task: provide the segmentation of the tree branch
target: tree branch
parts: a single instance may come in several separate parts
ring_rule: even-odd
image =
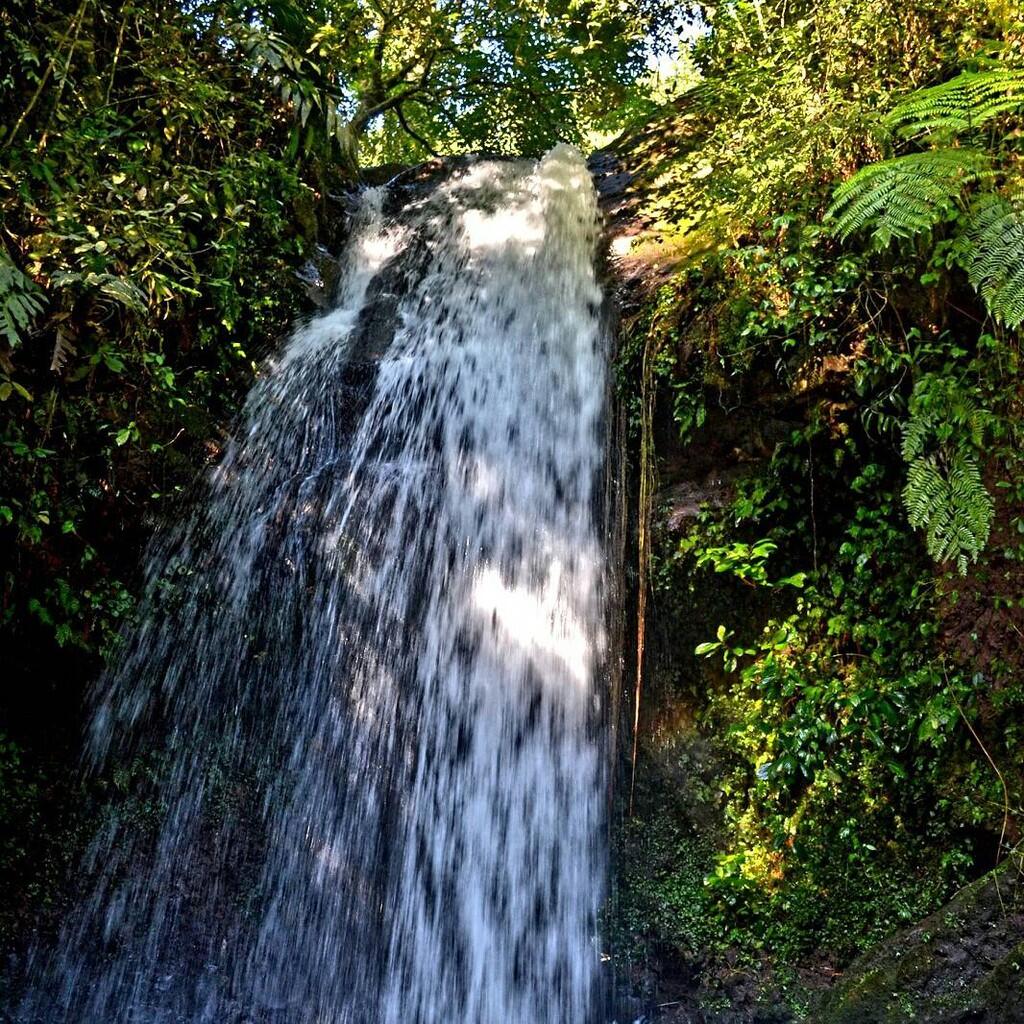
[[[409,87],[373,105],[358,112],[349,123],[353,132],[361,133],[373,119],[388,110],[393,109],[422,90],[423,86],[417,84]]]
[[[405,132],[417,142],[433,157],[439,157],[440,153],[436,150],[420,135],[410,127],[404,115],[401,104],[394,108],[397,119],[400,125]]]

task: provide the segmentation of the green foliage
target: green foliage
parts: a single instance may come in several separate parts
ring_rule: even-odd
[[[1024,71],[1011,67],[999,67],[979,72],[965,72],[941,84],[920,90],[898,103],[884,118],[884,123],[905,138],[933,134],[952,138],[975,132],[995,118],[1024,110]]]
[[[884,247],[894,239],[910,239],[947,221],[955,231],[947,260],[964,268],[994,317],[1013,329],[1024,321],[1024,231],[1017,202],[999,193],[1001,164],[1012,158],[1014,148],[1007,132],[1024,106],[1024,72],[1008,66],[980,72],[964,73],[943,84],[920,91],[895,106],[884,121],[903,137],[952,139],[976,135],[990,121],[999,127],[988,144],[937,147],[866,166],[837,189],[828,215],[835,218],[834,232],[844,239],[871,226],[875,243]],[[994,506],[983,482],[977,451],[982,448],[981,423],[989,415],[952,381],[926,375],[915,384],[902,450],[909,465],[904,497],[911,523],[925,530],[928,550],[937,561],[955,560],[961,575],[977,559],[990,534]]]
[[[626,141],[640,160],[637,202],[652,224],[629,248],[630,269],[647,262],[655,282],[620,352],[621,387],[628,401],[639,391],[639,344],[654,336],[659,346],[654,403],[665,495],[683,494],[686,510],[658,524],[648,640],[652,651],[642,713],[638,794],[687,736],[715,765],[715,789],[695,813],[666,782],[660,807],[649,793],[638,799],[647,829],[667,815],[682,832],[711,816],[715,843],[699,900],[713,951],[697,970],[713,973],[715,956],[842,962],[933,909],[968,879],[994,865],[1007,803],[989,753],[1006,781],[1012,827],[1024,812],[1024,737],[1015,719],[1020,706],[1019,594],[1021,461],[1018,309],[1020,112],[1019,27],[1001,3],[898,4],[869,0],[852,4],[740,4],[717,10],[694,52],[704,80]],[[656,897],[631,882],[639,930],[655,956],[664,941],[694,955],[650,903],[672,899],[673,883],[658,876]],[[695,489],[711,501],[695,522],[687,505]],[[670,414],[685,447],[671,441]]]
[[[618,881],[620,911],[612,923],[617,933],[616,947],[621,953],[632,956],[642,955],[644,940],[656,937],[691,956],[699,955],[715,942],[721,927],[715,909],[707,897],[705,879],[713,864],[713,848],[708,838],[687,834],[667,817],[654,814],[649,819],[635,818],[627,825],[623,837],[623,865]]]
[[[703,80],[668,103],[658,116],[626,137],[636,149],[634,163],[646,190],[645,209],[661,259],[684,263],[718,246],[729,246],[760,221],[788,212],[794,195],[812,199],[855,166],[880,154],[878,109],[888,109],[893,99],[934,79],[937,70],[952,60],[967,59],[985,38],[1000,33],[993,4],[943,3],[933,0],[908,7],[893,0],[875,0],[783,3],[771,1],[706,9],[710,30],[693,44],[693,64]]]
[[[142,540],[141,519],[187,483],[205,459],[204,447],[249,381],[255,365],[246,350],[264,351],[299,308],[290,272],[311,241],[299,235],[289,208],[313,193],[288,155],[289,126],[271,92],[225,49],[223,40],[200,36],[197,16],[172,7],[156,22],[131,4],[116,9],[89,3],[65,7],[55,0],[36,18],[21,4],[8,5],[1,14],[7,77],[0,85],[3,103],[23,112],[0,139],[0,199],[6,246],[0,265],[0,306],[5,341],[0,351],[0,443],[0,528],[5,540],[3,629],[23,632],[27,623],[56,642],[97,654],[108,649],[128,608],[133,551]],[[114,524],[124,520],[131,544]]]
[[[1024,322],[1024,227],[1021,219],[1017,143],[1024,104],[1024,72],[1014,67],[999,67],[981,72],[964,73],[940,85],[919,91],[893,108],[884,121],[902,137],[928,142],[937,139],[942,145],[866,166],[837,188],[829,214],[835,220],[834,231],[843,239],[870,227],[876,244],[884,248],[895,239],[911,239],[945,222],[952,222],[954,237],[949,255],[963,268],[995,318],[1013,329]],[[991,122],[988,138],[979,130]]]
[[[885,467],[858,457],[817,477],[818,493],[853,495],[853,503],[835,502],[821,510],[819,572],[806,571],[806,586],[773,593],[767,617],[738,618],[696,649],[696,655],[724,654],[725,679],[712,672],[698,716],[726,768],[719,781],[724,797],[723,839],[706,878],[706,894],[716,926],[716,942],[754,950],[765,947],[795,961],[823,944],[834,957],[848,957],[925,913],[962,881],[971,861],[960,830],[978,820],[970,799],[948,797],[966,754],[977,759],[971,777],[995,804],[998,785],[962,724],[962,709],[973,718],[976,682],[946,670],[937,656],[934,591],[910,533],[896,515],[898,462]],[[662,576],[662,586],[691,594],[693,616],[716,585],[708,573],[717,565],[721,536],[772,523],[776,558],[787,551],[800,565],[803,525],[792,513],[806,495],[799,452],[804,439],[778,449],[767,474],[750,478],[727,513],[709,512],[679,541],[671,574]]]
[[[140,551],[155,524],[174,513],[175,499],[211,458],[260,357],[303,307],[292,271],[314,242],[295,216],[298,205],[316,211],[320,176],[310,162],[290,156],[291,114],[222,33],[203,31],[202,9],[168,5],[157,18],[140,5],[15,1],[0,8],[0,106],[15,113],[0,130],[0,373],[0,625],[5,673],[0,712],[11,746],[0,745],[0,832],[11,841],[0,844],[0,935],[6,946],[13,929],[25,934],[37,912],[59,913],[64,869],[76,853],[82,800],[71,765],[83,690],[110,654],[134,605]]]
[[[41,293],[32,280],[10,262],[5,255],[0,255],[0,330],[11,350],[22,343],[22,335],[44,308]],[[5,400],[10,396],[13,386],[9,381],[2,386],[7,390],[0,390],[0,399]],[[22,397],[28,396],[22,392]]]
[[[481,149],[509,153],[538,153],[559,140],[582,142],[589,124],[636,95],[645,72],[644,59],[650,47],[680,23],[674,5],[658,0],[626,5],[600,0],[553,2],[549,0],[441,0],[389,0],[385,2],[272,0],[255,8],[231,3],[233,36],[297,114],[292,146],[334,154],[354,170],[360,144],[371,160],[386,162],[419,159],[439,153]]]
[[[902,453],[909,466],[903,497],[911,525],[926,531],[928,551],[938,563],[954,559],[961,574],[966,574],[968,559],[976,561],[989,537],[994,509],[993,501],[982,480],[977,454],[983,449],[992,416],[978,405],[971,393],[954,379],[928,374],[916,383],[910,400],[908,421],[904,429]]]
[[[928,230],[955,214],[958,200],[962,199],[967,188],[994,175],[987,154],[970,149],[946,148],[909,155],[867,166],[838,188],[829,215],[836,218],[835,231],[843,240],[870,225],[876,244],[884,247],[893,239],[907,239]]]
[[[968,558],[975,562],[989,536],[993,511],[992,500],[984,486],[977,461],[969,454],[957,450],[944,466],[933,456],[918,457],[911,462],[903,495],[911,525],[925,530],[929,553],[940,563],[954,558],[961,574],[966,575]]]
[[[1019,195],[1013,200],[991,193],[978,196],[973,202],[962,233],[952,251],[957,263],[966,270],[971,284],[980,292],[989,311],[995,319],[1012,328],[1024,324],[1024,213]]]
[[[695,649],[695,654],[706,657],[715,654],[721,654],[725,670],[729,672],[736,671],[741,659],[757,654],[755,648],[735,645],[733,632],[729,630],[723,625],[718,626],[715,640],[701,643]]]
[[[345,147],[347,126],[340,107],[341,97],[324,82],[324,70],[296,45],[271,30],[239,22],[231,27],[232,34],[254,64],[258,73],[269,77],[271,85],[278,89],[281,100],[294,110],[295,117],[289,151],[297,150],[301,138],[304,151],[310,152],[325,141]]]
[[[729,573],[746,584],[773,587],[787,586],[802,587],[807,574],[799,573],[773,582],[769,580],[766,565],[767,560],[777,549],[777,545],[770,540],[762,539],[753,544],[737,542],[721,547],[701,547],[696,556],[696,564],[699,569],[710,565],[718,573]]]

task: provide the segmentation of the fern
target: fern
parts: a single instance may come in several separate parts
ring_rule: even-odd
[[[10,347],[14,348],[21,342],[22,334],[30,325],[33,320],[43,312],[44,306],[42,292],[33,281],[4,256],[0,254],[0,332],[6,339]]]
[[[981,72],[965,72],[942,84],[917,91],[894,108],[884,119],[886,126],[905,137],[935,134],[951,138],[973,131],[1000,115],[1024,110],[1024,71],[1008,68],[997,68]]]
[[[995,190],[996,178],[1011,176],[999,144],[987,139],[989,145],[933,148],[869,165],[836,190],[828,215],[836,221],[832,230],[844,240],[857,231],[871,228],[876,243],[882,247],[896,238],[910,238],[928,230],[961,207],[952,253],[993,316],[1013,330],[1024,322],[1024,204]],[[1003,67],[981,72],[966,72],[943,84],[915,92],[884,117],[885,125],[905,137],[933,136],[950,140],[973,132],[999,116],[1024,112],[1024,70]]]
[[[77,350],[70,335],[62,325],[58,325],[56,330],[54,346],[52,351],[50,367],[51,372],[58,373],[62,370],[70,357],[76,354]]]
[[[947,217],[968,186],[993,176],[992,164],[987,154],[973,149],[944,148],[903,156],[866,166],[837,189],[827,216],[835,219],[834,232],[844,239],[865,228],[871,228],[878,246],[886,245],[894,238],[910,238],[928,229]]]
[[[65,271],[61,271],[52,275],[50,282],[54,289],[97,289],[101,295],[134,312],[145,313],[147,309],[147,295],[138,285],[114,274],[91,272],[84,273]],[[184,289],[180,284],[178,288]]]
[[[928,553],[939,563],[954,560],[960,573],[965,575],[969,559],[975,561],[987,543],[993,515],[993,502],[983,483],[979,466],[974,455],[957,450],[947,468],[941,468],[936,456],[922,457],[911,463],[903,496],[909,520],[914,527],[925,530]]]
[[[954,560],[961,574],[966,573],[968,562],[977,559],[988,540],[994,511],[993,502],[983,482],[976,452],[983,447],[991,415],[977,404],[970,392],[956,381],[928,374],[915,387],[911,402],[911,416],[904,429],[903,455],[909,464],[903,499],[911,526],[925,531],[927,551],[938,563]]]
[[[955,243],[954,254],[967,273],[971,284],[980,292],[993,316],[1013,330],[1024,322],[1024,211],[1020,202],[1013,202],[995,193],[987,193],[978,197],[971,205],[965,229]]]

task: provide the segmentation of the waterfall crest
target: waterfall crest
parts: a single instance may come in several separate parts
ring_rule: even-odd
[[[604,889],[606,776],[600,675],[606,654],[603,515],[608,348],[594,266],[598,218],[593,186],[579,153],[559,146],[539,162],[476,162],[391,218],[383,191],[367,192],[359,209],[336,308],[297,330],[251,392],[240,425],[192,519],[154,546],[143,614],[102,685],[87,749],[92,765],[129,764],[140,781],[89,851],[92,892],[67,922],[56,953],[36,953],[20,1020],[75,1024],[242,1024],[591,1024],[602,1012],[596,917]]]

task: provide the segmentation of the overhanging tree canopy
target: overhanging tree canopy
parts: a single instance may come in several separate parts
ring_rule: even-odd
[[[414,158],[433,153],[484,149],[504,153],[537,153],[558,140],[581,141],[586,126],[625,101],[646,69],[646,56],[670,37],[684,15],[684,8],[658,0],[635,4],[604,0],[338,0],[322,3],[275,0],[233,11],[235,34],[255,60],[274,73],[284,96],[296,103],[308,147],[335,137],[346,160],[355,165],[358,142],[366,137],[372,154],[380,160]]]

